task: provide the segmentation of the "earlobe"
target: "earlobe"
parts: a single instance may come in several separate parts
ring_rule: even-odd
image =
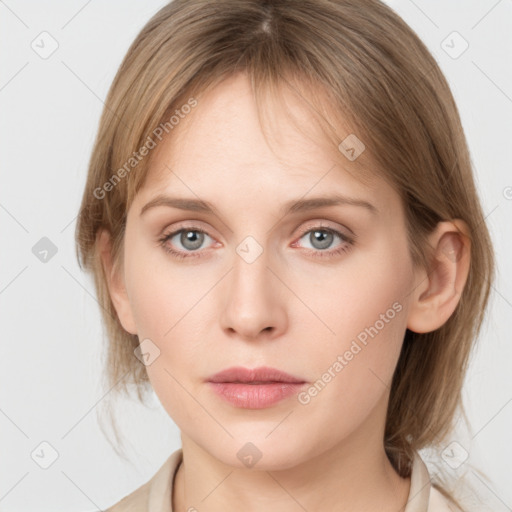
[[[112,250],[111,237],[108,231],[103,229],[98,235],[98,248],[100,255],[106,278],[109,294],[118,316],[120,323],[125,330],[131,334],[138,334],[133,317],[129,300],[121,271],[113,266],[112,255]]]
[[[407,329],[419,333],[431,332],[445,324],[455,310],[458,304],[468,276],[470,263],[470,244],[469,231],[466,224],[459,219],[439,223],[435,230],[429,238],[430,244],[434,249],[428,271],[424,268],[417,272],[416,286],[411,304],[410,303]]]

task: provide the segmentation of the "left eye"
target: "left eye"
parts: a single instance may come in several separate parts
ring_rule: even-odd
[[[329,248],[333,241],[335,237],[342,238],[341,234],[329,229],[317,229],[319,228],[307,231],[301,238],[305,238],[313,244],[313,249],[320,250],[324,250]]]
[[[190,251],[196,251],[200,249],[206,237],[210,238],[207,233],[199,229],[181,229],[167,235],[166,235],[160,240],[165,246],[168,251],[173,253],[176,252],[165,243],[168,241],[172,241],[173,238],[176,238],[185,250],[185,252]],[[177,242],[173,242],[174,245]]]

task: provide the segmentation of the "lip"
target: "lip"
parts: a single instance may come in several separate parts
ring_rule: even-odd
[[[249,383],[260,382],[268,384],[277,382],[282,383],[292,383],[296,384],[305,382],[304,380],[277,369],[264,366],[253,369],[237,366],[239,367],[232,367],[215,374],[208,379],[209,382],[220,383],[232,383],[236,382],[241,383]]]
[[[216,374],[207,381],[211,388],[224,400],[236,407],[250,409],[262,409],[273,405],[297,393],[306,384],[304,380],[274,368],[262,367],[251,369],[240,367],[232,367]]]

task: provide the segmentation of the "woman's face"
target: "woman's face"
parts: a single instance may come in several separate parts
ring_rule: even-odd
[[[156,148],[149,177],[129,209],[125,236],[123,277],[126,290],[126,309],[119,315],[126,330],[138,334],[151,383],[164,408],[182,431],[182,438],[194,443],[224,463],[241,467],[243,453],[262,457],[258,467],[270,469],[291,467],[334,448],[381,445],[389,390],[407,324],[408,297],[414,286],[414,270],[408,253],[404,214],[398,194],[378,176],[365,186],[354,178],[332,157],[337,148],[321,147],[296,129],[281,110],[272,112],[279,137],[270,149],[262,135],[251,90],[244,74],[230,79],[198,100],[198,104]],[[219,371],[235,366],[276,368],[298,378],[305,383],[292,388],[293,393],[274,403],[233,404],[218,394],[207,380]],[[290,94],[286,101],[306,131],[315,129],[304,101]],[[190,201],[187,209],[162,204],[141,210],[159,195]],[[361,203],[321,205],[303,201],[338,196],[355,199]],[[216,213],[199,208],[198,201],[208,202]],[[288,208],[297,202],[303,207]]]

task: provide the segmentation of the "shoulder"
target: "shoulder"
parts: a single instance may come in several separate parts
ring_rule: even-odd
[[[432,480],[426,465],[417,451],[415,452],[413,460],[409,498],[405,512],[416,512],[420,511],[431,512],[463,512],[458,508],[447,498],[446,498],[438,488],[433,485]]]
[[[455,505],[451,504],[447,498],[436,488],[432,486],[430,490],[428,512],[460,512],[460,509],[456,508]]]
[[[116,503],[107,508],[105,512],[172,512],[172,490],[177,469],[182,459],[182,450],[178,449],[170,455],[153,476],[149,480]]]
[[[105,512],[142,512],[147,510],[148,506],[149,491],[151,483],[151,480],[150,480],[105,510]]]

